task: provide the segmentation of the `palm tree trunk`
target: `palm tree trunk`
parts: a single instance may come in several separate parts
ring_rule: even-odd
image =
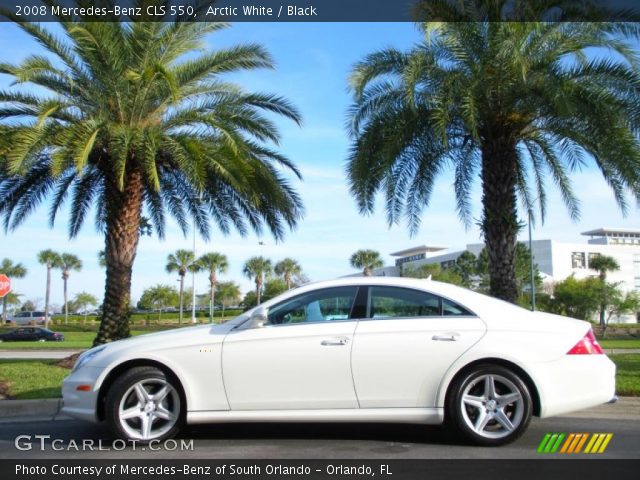
[[[259,278],[260,277],[256,277],[256,293],[257,305],[260,305],[261,301],[261,282]]]
[[[99,330],[93,345],[98,345],[130,336],[129,325],[129,310],[132,268],[135,258],[139,237],[139,227],[142,203],[143,187],[143,181],[140,172],[134,169],[128,172],[123,191],[113,183],[107,181],[105,186],[106,192],[107,211],[105,243],[106,278],[102,317]]]
[[[287,287],[288,291],[289,290],[291,289],[291,285],[292,279],[290,274],[285,274],[285,280]]]
[[[67,284],[68,278],[68,274],[65,272],[63,272],[63,291],[64,301],[65,315],[65,319],[64,323],[67,324],[68,322],[68,282]]]
[[[516,177],[516,146],[507,134],[500,137],[489,138],[482,147],[482,178],[483,204],[484,208],[482,222],[482,228],[489,260],[490,294],[495,297],[514,303],[517,298],[517,287],[515,277],[515,257],[518,227],[517,218]]]
[[[45,305],[45,328],[48,328],[49,322],[49,306],[50,296],[51,274],[51,266],[47,265],[47,277],[46,282]]]
[[[213,323],[213,317],[215,309],[214,298],[214,293],[215,287],[213,283],[210,283],[210,312],[209,323]]]
[[[183,317],[183,304],[184,282],[184,275],[180,274],[180,278],[179,297],[179,325],[183,324],[182,323]]]

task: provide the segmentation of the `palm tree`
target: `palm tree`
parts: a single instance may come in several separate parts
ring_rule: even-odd
[[[298,262],[294,259],[290,258],[286,258],[275,264],[274,271],[276,275],[282,276],[287,286],[287,289],[291,289],[293,278],[294,276],[298,276],[302,274],[302,268]]]
[[[86,323],[88,313],[87,312],[89,306],[94,306],[98,305],[98,299],[90,293],[82,291],[76,294],[74,298],[74,304],[83,309],[84,315],[84,323]]]
[[[246,277],[254,280],[256,287],[256,295],[257,305],[260,305],[261,301],[262,286],[263,286],[265,277],[269,277],[273,271],[271,261],[261,256],[256,256],[247,260],[243,268],[243,272]]]
[[[100,267],[104,268],[106,267],[105,252],[104,250],[100,250],[97,255],[98,259],[98,263]]]
[[[196,263],[197,270],[204,270],[209,273],[210,289],[210,314],[209,321],[213,323],[213,318],[215,307],[215,295],[216,285],[218,282],[217,277],[217,273],[225,273],[228,268],[228,261],[226,255],[215,252],[210,252],[201,256]]]
[[[359,250],[352,255],[350,259],[350,263],[353,268],[362,269],[364,276],[372,276],[374,269],[381,268],[384,264],[379,252],[368,249],[362,249],[364,250]]]
[[[51,270],[54,268],[59,268],[62,264],[62,259],[59,253],[49,249],[38,252],[38,262],[43,265],[46,265],[47,271],[45,301],[45,328],[48,328],[49,316],[50,291],[51,289]]]
[[[267,115],[276,115],[300,123],[300,113],[284,98],[271,94],[247,92],[222,78],[225,74],[273,67],[273,61],[264,48],[253,43],[214,51],[203,42],[209,33],[225,28],[226,24],[210,22],[140,22],[133,18],[114,18],[108,22],[93,22],[90,17],[67,17],[63,10],[57,16],[61,34],[53,33],[43,24],[29,23],[9,15],[24,31],[40,43],[55,60],[41,55],[30,56],[18,64],[0,63],[0,72],[14,77],[16,83],[37,86],[27,94],[18,90],[0,91],[0,108],[5,122],[0,128],[0,211],[6,230],[16,229],[46,196],[51,199],[50,219],[52,223],[67,198],[70,204],[69,235],[76,237],[88,213],[96,205],[96,225],[105,237],[106,274],[103,315],[94,345],[129,336],[128,317],[132,269],[140,235],[140,220],[144,211],[160,239],[164,237],[166,216],[172,216],[186,236],[191,218],[202,237],[208,239],[213,221],[225,235],[235,228],[242,235],[267,228],[276,239],[282,239],[286,231],[296,225],[303,213],[302,201],[281,170],[301,176],[293,163],[275,149],[280,139],[277,127]],[[196,2],[196,14],[204,15],[207,2]],[[141,0],[136,3],[144,10],[155,0]]]
[[[183,319],[184,287],[184,281],[187,271],[192,271],[196,268],[194,264],[195,262],[193,251],[189,250],[179,249],[175,253],[168,255],[167,260],[166,269],[167,273],[177,272],[179,275],[179,280],[180,284],[179,289],[179,324],[181,324]]]
[[[602,288],[602,300],[600,306],[600,310],[599,314],[600,318],[600,324],[602,327],[606,327],[606,313],[607,303],[606,298],[608,290],[606,286],[607,273],[619,270],[620,266],[616,259],[610,256],[602,255],[597,255],[589,259],[589,268],[598,272]]]
[[[14,263],[10,258],[4,258],[0,264],[0,273],[5,275],[10,278],[23,278],[27,275],[27,270],[22,263]],[[7,304],[9,299],[8,296],[10,295],[5,295],[3,298],[2,325],[6,322]]]
[[[68,281],[71,270],[78,271],[82,270],[82,262],[77,256],[67,253],[63,253],[61,256],[61,262],[58,268],[62,269],[63,288],[65,323],[66,325],[68,322]]]
[[[490,294],[512,302],[516,301],[515,252],[518,229],[518,197],[526,213],[538,203],[542,222],[546,213],[546,178],[550,177],[558,187],[572,219],[579,218],[578,201],[571,186],[570,173],[590,163],[598,167],[624,214],[627,210],[626,193],[640,201],[640,147],[636,133],[640,125],[638,54],[631,37],[639,38],[640,25],[628,23],[551,22],[501,22],[500,15],[509,10],[510,0],[466,0],[459,2],[436,0],[420,4],[425,10],[437,4],[438,19],[452,18],[458,21],[421,24],[424,40],[408,52],[388,49],[372,53],[354,67],[350,81],[355,100],[350,112],[350,132],[354,140],[347,167],[350,189],[362,213],[373,213],[377,191],[385,191],[387,220],[391,226],[405,216],[412,234],[418,230],[423,209],[429,205],[435,182],[440,174],[453,169],[457,212],[467,228],[472,223],[471,192],[477,177],[482,187],[482,214],[480,225],[489,255]],[[473,8],[489,5],[481,17],[473,17]],[[606,57],[592,56],[593,49],[610,49]]]

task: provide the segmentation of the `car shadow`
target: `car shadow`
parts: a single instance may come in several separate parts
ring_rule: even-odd
[[[188,425],[179,437],[207,440],[223,439],[246,440],[285,439],[300,440],[365,440],[399,443],[460,445],[464,444],[451,430],[441,426],[433,426],[406,424],[345,423],[227,423],[219,424]]]

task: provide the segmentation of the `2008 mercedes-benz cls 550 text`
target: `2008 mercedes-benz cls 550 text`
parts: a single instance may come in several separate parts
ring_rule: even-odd
[[[384,277],[340,279],[307,285],[288,292],[220,325],[204,325],[139,336],[90,349],[82,354],[63,384],[64,414],[93,421],[107,421],[118,436],[145,442],[174,436],[184,424],[257,421],[446,423],[474,443],[495,446],[517,439],[526,429],[532,416],[547,417],[602,404],[615,399],[615,365],[604,355],[587,322],[528,310],[465,289],[435,281]]]

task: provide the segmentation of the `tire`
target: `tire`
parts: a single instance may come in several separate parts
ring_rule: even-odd
[[[477,366],[453,380],[447,406],[450,423],[465,440],[478,445],[489,446],[499,446],[515,441],[526,431],[532,417],[532,402],[531,395],[524,381],[509,369],[496,365],[486,364]]]
[[[142,366],[130,369],[117,378],[108,390],[105,401],[105,417],[114,434],[119,438],[134,440],[139,443],[147,444],[151,441],[162,440],[174,437],[181,429],[184,424],[186,403],[178,381],[157,368],[148,366]]]

